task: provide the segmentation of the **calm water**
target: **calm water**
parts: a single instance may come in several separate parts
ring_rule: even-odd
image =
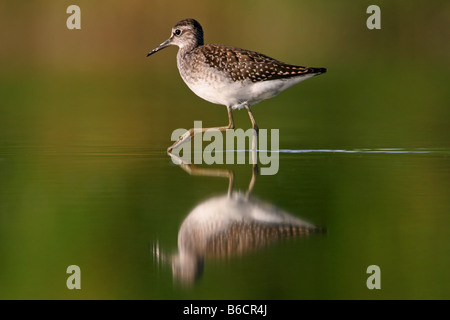
[[[1,222],[0,226],[2,263],[0,269],[1,297],[6,298],[197,299],[410,298],[448,298],[449,236],[447,229],[450,222],[450,173],[449,150],[402,149],[338,150],[299,150],[281,151],[279,173],[272,176],[257,176],[249,200],[255,206],[275,206],[294,217],[307,221],[327,231],[267,241],[261,246],[226,254],[213,252],[206,256],[203,269],[195,280],[181,281],[172,272],[170,257],[178,253],[177,241],[180,225],[193,209],[228,192],[229,178],[215,176],[214,172],[226,169],[234,172],[233,191],[247,192],[253,171],[251,165],[216,165],[211,168],[212,174],[192,175],[173,163],[164,152],[142,148],[106,147],[88,148],[84,147],[68,148],[63,151],[50,147],[11,147],[3,149],[0,156],[1,188]],[[81,290],[71,291],[66,288],[66,268],[73,263],[81,268]],[[374,264],[381,268],[381,290],[370,290],[366,288],[367,267]],[[219,210],[212,204],[208,210]]]

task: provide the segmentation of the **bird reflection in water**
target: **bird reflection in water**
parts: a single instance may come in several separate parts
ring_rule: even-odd
[[[205,259],[224,258],[242,255],[246,253],[266,246],[282,239],[292,237],[307,236],[312,233],[322,232],[325,230],[290,214],[269,203],[259,200],[251,195],[258,173],[257,165],[253,165],[252,177],[246,192],[233,191],[234,172],[230,170],[197,168],[193,165],[184,163],[179,159],[180,167],[192,175],[220,176],[229,178],[228,192],[224,195],[212,197],[198,204],[187,216],[182,223],[178,233],[178,253],[170,256],[161,251],[158,245],[153,248],[154,258],[158,261],[166,262],[171,264],[174,279],[184,284],[192,284],[203,275]],[[177,157],[170,153],[171,157]]]

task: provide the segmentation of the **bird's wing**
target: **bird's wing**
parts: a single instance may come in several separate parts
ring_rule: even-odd
[[[209,44],[202,46],[202,52],[206,63],[219,70],[229,74],[233,81],[243,81],[248,79],[254,82],[271,80],[295,77],[310,74],[319,74],[326,71],[322,68],[312,68],[287,64],[276,60],[272,58],[254,51],[250,51],[234,47],[219,45]]]

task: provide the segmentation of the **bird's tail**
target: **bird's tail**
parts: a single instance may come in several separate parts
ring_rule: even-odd
[[[314,75],[319,75],[327,72],[327,68],[320,68],[310,67],[312,68],[308,68],[309,73],[316,74]]]

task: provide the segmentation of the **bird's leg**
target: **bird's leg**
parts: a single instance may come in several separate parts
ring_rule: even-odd
[[[227,177],[229,181],[228,186],[228,195],[229,197],[232,193],[234,182],[234,175],[235,177],[234,171],[227,169],[223,169],[201,168],[197,167],[193,164],[187,163],[181,158],[171,153],[168,154],[179,164],[182,169],[191,175],[199,176],[220,177]]]
[[[248,114],[252,123],[252,127],[256,132],[258,135],[259,129],[257,125],[251,110],[250,105],[246,104],[245,105],[246,110],[247,108]]]
[[[252,176],[246,193],[246,197],[248,198],[252,192],[257,178],[259,175],[258,165],[257,164],[253,164],[252,171]]]
[[[228,114],[229,120],[229,124],[227,129],[234,129],[234,121],[232,113],[232,109],[231,107],[227,107]]]
[[[253,132],[252,137],[252,176],[248,189],[246,193],[246,197],[248,198],[253,189],[256,179],[259,174],[259,172],[257,160],[257,148],[256,150],[257,141],[256,132]]]
[[[206,132],[207,130],[214,129],[221,131],[225,131],[229,129],[234,129],[234,122],[231,107],[227,107],[229,122],[228,126],[217,127],[205,128],[192,128],[190,129],[181,136],[180,137],[172,146],[167,149],[168,152],[170,152],[175,148],[181,144],[187,139],[192,137],[196,134],[201,132],[202,133]]]

